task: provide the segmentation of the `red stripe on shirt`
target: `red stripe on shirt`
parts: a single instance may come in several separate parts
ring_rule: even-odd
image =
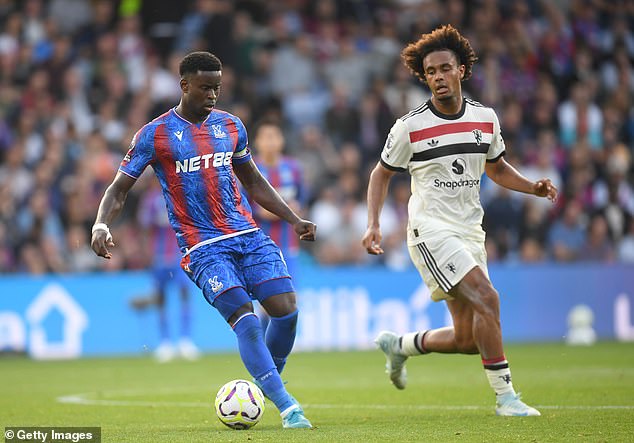
[[[247,211],[242,202],[242,195],[239,190],[237,184],[236,180],[234,178],[233,183],[233,191],[237,205],[237,209],[241,215],[245,217],[250,224],[255,227],[258,225],[255,222],[251,213]],[[226,118],[225,123],[232,141],[234,154],[238,148],[238,140],[239,136],[237,127],[234,121],[230,118]]]
[[[484,133],[493,134],[493,122],[459,122],[457,123],[449,123],[440,125],[415,131],[409,133],[410,141],[412,143],[426,139],[445,135],[465,132],[469,132],[473,130],[479,129]]]
[[[217,168],[210,166],[214,158],[213,156],[209,159],[210,167],[205,168],[202,164],[199,172],[204,184],[204,189],[208,190],[206,197],[207,203],[211,213],[212,218],[212,222],[223,234],[227,234],[235,232],[228,223],[225,213],[224,205],[218,182],[219,178]],[[215,152],[212,144],[212,140],[205,125],[201,129],[193,128],[193,142],[199,156]]]
[[[192,246],[200,242],[198,232],[194,227],[187,223],[187,220],[191,218],[188,212],[187,203],[187,199],[181,177],[176,173],[174,159],[175,157],[172,152],[169,143],[169,138],[167,134],[165,125],[162,124],[157,126],[154,136],[154,145],[157,159],[161,166],[167,183],[169,187],[168,192],[171,196],[171,204],[185,241],[188,246]]]

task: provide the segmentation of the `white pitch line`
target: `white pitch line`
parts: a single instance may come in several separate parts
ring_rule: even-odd
[[[56,399],[59,403],[95,406],[147,407],[180,407],[203,408],[210,408],[213,403],[199,402],[187,402],[155,401],[133,400],[112,400],[88,398],[92,393],[83,393],[59,397]],[[447,411],[474,410],[487,410],[492,408],[491,406],[469,405],[398,405],[376,404],[302,404],[307,409],[354,409],[377,410],[399,409],[400,410],[443,410]],[[634,405],[537,405],[536,407],[540,409],[563,410],[630,410],[634,409]]]

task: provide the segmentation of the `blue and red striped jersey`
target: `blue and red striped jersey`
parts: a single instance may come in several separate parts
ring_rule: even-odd
[[[232,165],[246,163],[251,159],[246,130],[239,118],[221,110],[213,110],[206,120],[198,125],[189,122],[177,114],[174,108],[147,124],[136,133],[128,151],[119,168],[120,172],[137,179],[148,165],[152,166],[160,183],[166,204],[170,224],[174,230],[180,249],[184,252],[199,243],[238,235],[244,231],[257,229],[248,201],[239,190]]]
[[[276,166],[270,167],[261,162],[256,159],[256,163],[261,173],[269,182],[287,203],[296,200],[302,207],[305,202],[305,189],[303,183],[303,177],[300,165],[296,160],[288,157],[282,157]],[[258,210],[254,210],[254,217],[261,229],[278,245],[285,255],[293,254],[297,254],[299,249],[299,239],[292,226],[281,219],[271,220],[258,216]]]

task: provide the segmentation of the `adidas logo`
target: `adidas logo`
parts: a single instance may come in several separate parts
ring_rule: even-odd
[[[434,139],[433,139],[427,143],[430,147],[434,147],[438,145],[438,140]]]

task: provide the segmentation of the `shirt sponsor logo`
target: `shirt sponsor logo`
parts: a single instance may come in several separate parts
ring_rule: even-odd
[[[202,168],[207,169],[211,167],[217,168],[230,165],[233,152],[219,152],[207,154],[201,156],[197,156],[182,160],[183,161],[176,160],[175,164],[176,166],[176,173],[191,172],[197,171]]]
[[[439,188],[447,188],[451,189],[462,188],[470,188],[479,187],[480,183],[480,179],[472,179],[450,180],[445,181],[438,179],[434,179],[434,187]]]
[[[452,172],[453,172],[458,175],[462,175],[464,172],[466,165],[463,159],[458,158],[452,162]]]

